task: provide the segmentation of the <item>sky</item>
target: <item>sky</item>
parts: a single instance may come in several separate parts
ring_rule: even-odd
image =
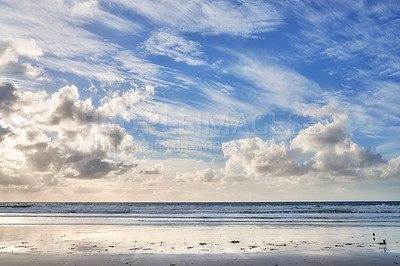
[[[0,0],[0,182],[0,201],[315,201],[338,200],[400,200],[400,8],[398,1],[321,1],[161,0],[132,1],[128,0],[90,1],[58,0],[16,1]]]

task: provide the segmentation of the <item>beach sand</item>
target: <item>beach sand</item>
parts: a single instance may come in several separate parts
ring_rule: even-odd
[[[1,265],[42,265],[46,266],[55,265],[86,265],[90,266],[105,265],[202,265],[271,265],[296,265],[300,266],[305,265],[372,265],[396,265],[400,263],[400,259],[397,255],[388,253],[382,254],[364,254],[354,253],[320,254],[297,252],[284,252],[280,251],[275,253],[236,254],[193,254],[171,255],[150,254],[132,255],[123,254],[117,255],[114,254],[110,255],[54,255],[44,254],[37,256],[25,254],[16,255],[8,254],[4,254],[0,255],[0,261]]]
[[[0,265],[393,265],[400,264],[400,231],[398,227],[311,227],[237,226],[153,226],[89,225],[18,225],[16,226],[0,226]],[[384,239],[388,242],[385,246],[378,243]],[[371,233],[375,233],[375,241]]]

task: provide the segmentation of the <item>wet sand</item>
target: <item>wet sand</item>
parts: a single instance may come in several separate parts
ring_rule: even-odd
[[[400,231],[398,227],[295,227],[235,226],[160,226],[81,225],[20,225],[16,226],[0,226],[0,265],[192,265],[393,265],[400,264]],[[384,238],[386,245],[379,244]]]
[[[388,253],[384,254],[361,254],[355,253],[323,254],[319,254],[299,252],[281,252],[283,251],[270,254],[264,253],[244,254],[204,254],[200,255],[196,254],[169,255],[151,254],[143,254],[129,255],[125,254],[115,255],[53,255],[43,254],[39,256],[35,256],[26,254],[15,255],[9,254],[1,254],[0,259],[1,265],[42,265],[46,266],[55,265],[87,265],[89,266],[104,265],[175,265],[173,266],[184,265],[263,265],[293,265],[297,266],[308,265],[341,265],[345,266],[356,265],[383,265],[396,265],[400,263],[400,260],[398,255]]]

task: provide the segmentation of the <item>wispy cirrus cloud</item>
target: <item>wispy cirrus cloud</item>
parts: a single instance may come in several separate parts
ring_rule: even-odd
[[[398,48],[400,23],[396,18],[399,11],[399,7],[396,1],[380,2],[367,2],[359,1],[351,4],[345,1],[339,1],[334,4],[318,0],[313,6],[303,2],[298,2],[289,9],[298,21],[301,35],[292,36],[299,53],[307,60],[313,60],[317,58],[324,57],[349,63],[344,72],[339,68],[332,70],[337,71],[347,79],[354,79],[359,77],[368,78],[373,74],[375,78],[381,76],[388,77],[398,75],[400,70],[400,58],[395,52]]]
[[[146,50],[151,54],[156,55],[164,55],[170,57],[174,60],[178,62],[184,62],[189,65],[204,65],[207,63],[199,57],[203,54],[200,50],[201,46],[198,42],[195,42],[173,34],[164,32],[156,32],[146,41],[144,45]]]
[[[137,200],[133,194],[160,193],[194,194],[239,192],[243,184],[264,197],[264,189],[272,183],[282,188],[289,184],[295,185],[357,182],[361,180],[395,180],[399,173],[397,138],[399,134],[398,75],[399,71],[397,2],[346,2],[302,1],[286,2],[227,0],[207,1],[128,1],[122,0],[100,1],[56,1],[18,2],[5,0],[0,3],[0,76],[0,190],[7,192],[83,193],[92,195],[96,185],[111,195]]]
[[[262,1],[254,1],[250,2],[244,1],[238,1],[235,3],[227,1],[155,1],[137,2],[118,0],[117,2],[129,8],[134,12],[147,18],[152,25],[166,29],[170,28],[182,32],[190,32],[211,35],[224,34],[248,37],[276,29],[280,25],[282,18],[272,5]]]
[[[255,55],[236,54],[238,61],[232,68],[235,74],[245,79],[256,88],[249,87],[246,91],[252,99],[252,102],[260,106],[268,106],[269,109],[277,108],[283,108],[287,110],[291,110],[298,113],[306,105],[317,98],[321,90],[317,83],[305,77],[299,73],[281,64],[277,64],[273,57],[265,57],[258,55],[258,59]]]
[[[0,25],[4,29],[0,34],[0,38],[11,44],[17,44],[11,41],[10,36],[18,36],[20,41],[31,42],[41,54],[40,60],[34,63],[44,72],[53,71],[66,74],[73,74],[87,80],[98,81],[105,84],[120,83],[126,80],[132,81],[133,77],[143,80],[151,80],[158,67],[141,58],[134,56],[132,52],[128,51],[116,42],[106,40],[96,32],[89,28],[94,25],[103,27],[103,31],[112,35],[119,32],[135,34],[141,31],[141,26],[133,21],[121,18],[105,10],[102,5],[96,1],[78,2],[48,2],[40,1],[33,5],[21,2],[4,2],[0,4],[4,14],[0,21]],[[25,70],[32,74],[35,69],[24,62]],[[53,78],[53,75],[44,75],[48,78]],[[130,61],[128,65],[125,60]]]

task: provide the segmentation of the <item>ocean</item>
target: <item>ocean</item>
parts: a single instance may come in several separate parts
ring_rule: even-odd
[[[228,225],[293,226],[389,226],[400,227],[400,201],[379,202],[375,201],[365,201],[361,202],[237,202],[161,203],[116,203],[112,202],[98,203],[61,203],[57,202],[35,203],[29,203],[25,202],[15,203],[6,202],[0,203],[0,225],[69,225],[73,224],[82,225],[157,225],[165,226],[204,225],[216,226],[221,225]]]

